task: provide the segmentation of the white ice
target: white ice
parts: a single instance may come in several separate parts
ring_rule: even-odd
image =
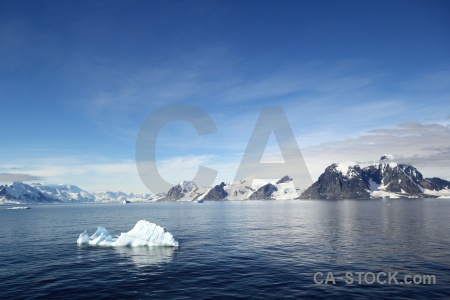
[[[170,232],[168,232],[165,228],[145,220],[141,220],[136,223],[133,229],[125,233],[123,233],[119,236],[113,236],[103,227],[99,226],[96,232],[90,237],[89,236],[86,230],[82,233],[80,235],[77,241],[78,244],[85,244],[105,246],[118,246],[116,247],[125,246],[131,247],[146,246],[169,246],[178,247],[179,243]]]
[[[336,164],[336,170],[342,174],[347,176],[350,178],[358,174],[354,174],[357,172],[349,172],[349,170],[354,170],[351,168],[353,168],[357,165],[356,162],[348,161],[344,161],[346,162],[340,162]]]

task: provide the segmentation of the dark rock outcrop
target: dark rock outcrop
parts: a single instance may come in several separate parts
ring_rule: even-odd
[[[357,165],[348,168],[347,174],[343,174],[338,169],[338,164],[332,164],[331,166],[327,167],[325,171],[314,184],[304,191],[300,197],[300,199],[370,199],[370,194],[368,190],[368,184],[364,176],[361,168]]]
[[[397,193],[416,194],[420,194],[424,191],[421,188],[420,183],[424,181],[422,174],[410,165],[400,164],[398,165],[382,164],[370,166],[364,169],[365,177],[371,179],[376,183],[386,186],[385,191]]]
[[[318,180],[301,195],[300,199],[366,199],[370,198],[370,192],[379,190],[394,193],[401,197],[437,197],[434,195],[427,195],[425,190],[431,190],[438,191],[446,188],[450,188],[450,182],[439,178],[424,178],[422,174],[414,167],[408,164],[399,164],[391,162],[391,156],[383,155],[378,164],[371,165],[362,169],[357,165],[344,167],[337,164],[333,164],[326,168],[325,172],[320,176]]]
[[[161,201],[175,201],[180,199],[184,197],[184,194],[183,189],[181,185],[175,185],[177,186],[173,186],[167,193],[166,197],[162,198]]]
[[[276,182],[276,184],[286,183],[292,181],[293,179],[287,175],[286,175]]]
[[[258,200],[271,199],[271,195],[274,194],[272,193],[278,191],[278,188],[274,185],[269,183],[263,186],[256,190],[249,198],[251,200]]]
[[[228,194],[224,189],[224,187],[227,185],[223,182],[219,185],[214,186],[211,190],[210,189],[203,199],[204,200],[225,200],[228,195]]]
[[[430,183],[430,187],[426,187],[426,188],[431,190],[431,189],[435,190],[450,189],[450,181],[445,180],[440,178],[434,177],[432,178],[426,178],[425,181],[429,183]]]
[[[191,181],[184,181],[174,186],[169,190],[164,198],[158,199],[158,201],[176,201],[180,199],[187,198],[194,200],[200,196],[201,195],[199,192],[199,187],[195,182]]]

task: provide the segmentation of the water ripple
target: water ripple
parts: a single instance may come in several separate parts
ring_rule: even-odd
[[[284,201],[205,203],[199,206],[188,203],[173,203],[118,205],[40,205],[20,214],[0,209],[2,224],[0,231],[0,288],[3,299],[95,298],[102,299],[118,298],[137,299],[201,299],[224,298],[231,299],[304,298],[313,299],[336,298],[406,299],[415,298],[444,298],[450,295],[450,255],[449,222],[445,222],[450,208],[450,203],[435,198],[438,206],[429,201],[415,200],[398,202],[386,208],[382,201]],[[75,241],[82,230],[100,225],[107,227],[114,234],[130,230],[139,219],[146,219],[164,226],[177,237],[181,244],[181,248],[107,248],[76,245]],[[433,286],[367,285],[347,285],[341,282],[334,285],[318,285],[313,282],[314,272],[339,272],[352,271],[380,272],[399,271],[405,274],[435,274],[439,283]]]

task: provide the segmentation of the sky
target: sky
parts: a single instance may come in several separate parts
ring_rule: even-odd
[[[138,175],[135,156],[138,131],[149,116],[168,105],[183,104],[199,108],[211,117],[217,128],[216,132],[200,136],[192,125],[184,121],[172,121],[160,130],[156,145],[156,162],[160,175],[171,184],[193,179],[200,164],[217,171],[216,183],[233,181],[262,107],[281,106],[285,112],[313,181],[333,162],[352,161],[362,164],[374,162],[385,153],[393,154],[398,161],[414,164],[426,177],[450,178],[450,1],[277,1],[22,1],[0,0],[0,109],[1,113],[0,182],[18,181],[74,184],[86,190],[107,190],[131,192],[149,192]],[[283,162],[275,136],[270,136],[262,162]]]

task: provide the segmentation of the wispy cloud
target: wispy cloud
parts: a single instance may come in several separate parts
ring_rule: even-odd
[[[6,182],[25,181],[39,181],[44,179],[43,177],[26,174],[14,173],[0,173],[0,182]]]
[[[75,184],[87,190],[115,190],[145,192],[147,191],[140,181],[134,161],[126,160],[122,160],[118,162],[99,162],[98,158],[87,158],[86,156],[72,157],[59,156],[59,157],[17,161],[15,165],[8,164],[0,165],[0,171],[7,171],[4,181],[27,181],[34,180],[41,181],[43,180],[48,183],[58,183]],[[22,174],[26,172],[26,176]]]
[[[448,144],[450,137],[450,124],[409,122],[386,128],[372,129],[356,137],[336,140],[332,142],[301,148],[305,161],[314,180],[321,174],[326,167],[332,163],[342,161],[355,161],[362,164],[367,164],[377,161],[382,154],[388,153],[393,154],[399,162],[410,163],[416,166],[427,177],[435,176],[450,179],[450,175],[446,166],[450,166],[450,148]],[[135,162],[131,160],[124,160],[112,162],[94,157],[90,158],[82,157],[60,157],[18,162],[17,164],[7,164],[0,166],[0,179],[4,181],[27,180],[43,180],[50,183],[69,183],[78,185],[86,190],[122,190],[128,192],[149,192],[138,176]],[[157,160],[158,170],[164,179],[174,184],[184,180],[189,180],[194,177],[200,165],[217,170],[218,174],[216,182],[224,181],[228,182],[233,180],[239,167],[242,156],[234,152],[204,155],[180,155]],[[272,138],[265,152],[263,162],[282,162],[278,148]],[[286,175],[293,171],[296,167],[286,165]]]
[[[187,156],[177,156],[157,161],[158,170],[161,176],[171,183],[175,184],[184,180],[189,180],[193,178],[196,174],[200,165],[202,165],[206,167],[210,167],[211,163],[214,159],[214,157],[210,155],[208,156],[199,156],[189,155]]]
[[[294,96],[298,99],[302,99],[306,97],[311,97],[316,98],[320,95],[329,94],[337,97],[344,92],[355,91],[370,86],[378,78],[383,74],[379,71],[366,72],[362,66],[368,66],[367,62],[359,61],[349,61],[344,60],[337,62],[322,62],[316,61],[297,64],[288,67],[284,66],[275,68],[269,72],[256,76],[238,75],[239,80],[222,94],[223,101],[232,103],[252,101],[257,103],[262,101],[276,103],[281,99]]]
[[[373,129],[358,137],[345,139],[306,148],[303,151],[306,162],[313,176],[316,177],[330,164],[334,162],[352,160],[364,164],[375,162],[385,153],[394,154],[398,162],[409,163],[414,165],[427,176],[436,176],[450,179],[450,175],[446,166],[450,166],[450,148],[448,142],[450,139],[450,124],[436,124],[434,123],[426,124],[415,122],[408,122],[389,128]]]
[[[93,84],[86,83],[86,93],[77,109],[88,115],[97,127],[116,139],[123,138],[129,144],[134,143],[140,123],[154,110],[170,103],[188,103],[199,106],[212,115],[218,127],[218,133],[185,141],[182,129],[175,129],[170,133],[171,139],[165,139],[161,134],[160,147],[169,151],[183,150],[183,154],[200,155],[217,154],[217,149],[226,149],[243,153],[259,112],[262,106],[280,104],[284,107],[294,131],[299,138],[299,144],[304,147],[360,135],[380,124],[393,127],[396,123],[412,120],[423,121],[435,117],[441,110],[435,105],[424,105],[424,95],[417,95],[413,84],[403,84],[401,89],[386,92],[384,86],[390,79],[388,72],[373,66],[372,62],[361,60],[346,60],[331,62],[316,61],[277,67],[273,66],[271,71],[249,76],[251,69],[241,67],[239,57],[231,48],[226,46],[189,53],[151,68],[147,66],[129,68],[124,65],[97,68],[84,72],[102,80],[92,80]],[[441,93],[434,98],[434,102],[446,97]],[[114,86],[105,90],[102,86]],[[188,146],[188,153],[183,145]]]
[[[295,110],[299,106],[319,107],[323,110],[326,106],[320,103],[339,103],[344,106],[354,102],[369,94],[378,80],[384,76],[383,72],[369,67],[370,63],[362,61],[319,62],[315,61],[286,66],[274,66],[259,75],[249,66],[244,68],[240,58],[230,46],[214,47],[202,50],[196,49],[191,52],[152,67],[119,65],[103,66],[89,65],[78,70],[74,76],[78,78],[77,73],[87,74],[83,86],[83,95],[68,105],[86,115],[103,131],[134,138],[139,123],[154,110],[168,104],[177,103],[187,103],[200,106],[209,113],[218,115],[226,113],[226,119],[232,118],[244,120],[249,110],[259,111],[262,105],[275,105],[281,102],[288,110]],[[73,69],[80,68],[74,63]]]
[[[0,175],[0,182],[25,181],[35,180],[50,183],[63,183],[76,185],[86,190],[106,190],[130,192],[149,192],[147,188],[142,182],[137,171],[136,162],[131,160],[123,160],[112,162],[96,157],[67,157],[62,156],[58,157],[19,161],[17,164],[6,164],[0,165]],[[231,181],[236,172],[239,159],[233,156],[225,157],[218,157],[211,155],[188,155],[184,156],[177,156],[166,159],[157,160],[157,165],[160,175],[168,182],[175,184],[183,180],[191,180],[195,175],[200,165],[217,170],[219,174],[215,181],[219,182],[222,180]]]

